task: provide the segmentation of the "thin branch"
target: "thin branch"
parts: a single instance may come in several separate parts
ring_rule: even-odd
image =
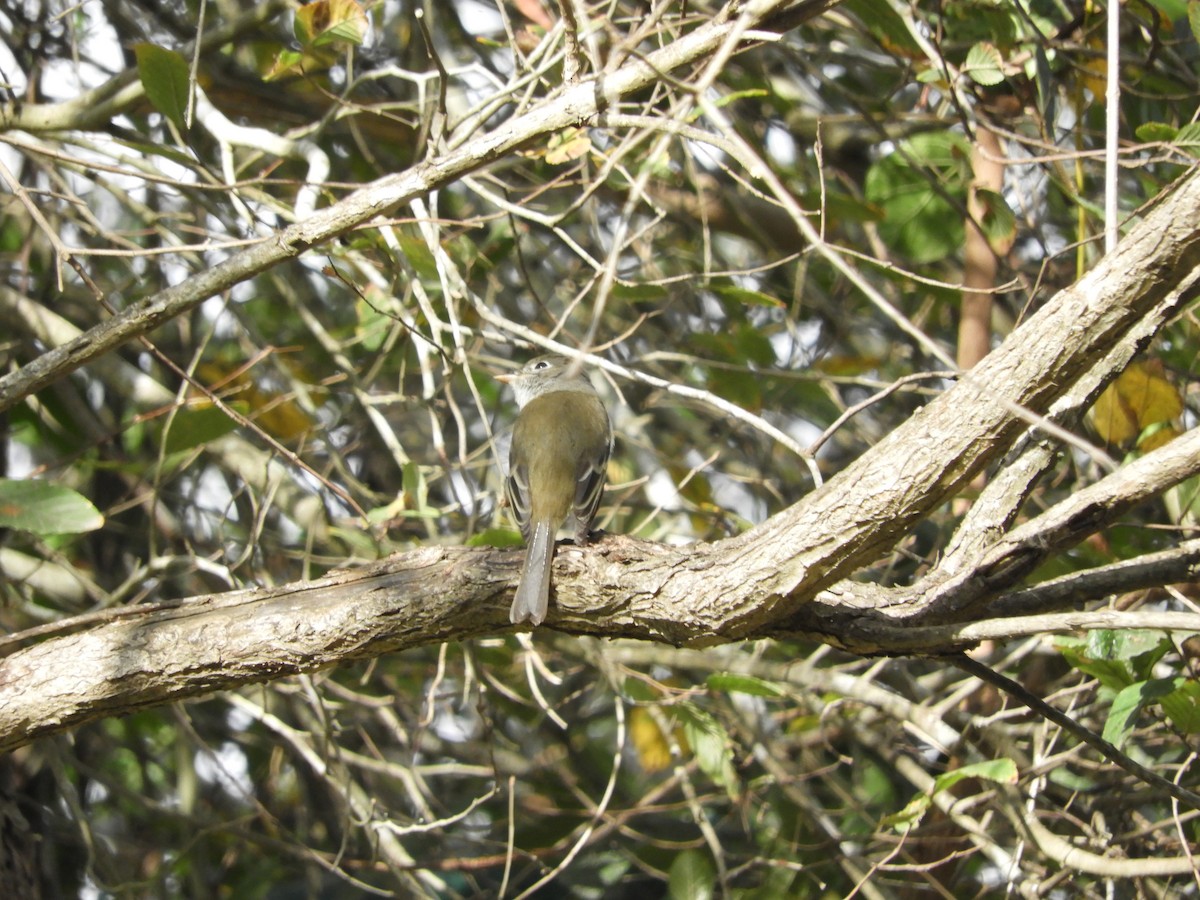
[[[849,616],[844,607],[833,609],[823,604],[821,609],[812,613],[830,620],[824,630],[813,633],[854,641],[843,645],[856,652],[898,655],[939,655],[988,641],[998,641],[1100,630],[1145,629],[1187,633],[1200,633],[1200,615],[1188,612],[1140,610],[1109,610],[1071,611],[1004,618],[990,618],[959,624],[916,626],[895,620],[884,623],[863,618],[852,626],[833,618],[838,614]],[[843,601],[848,599],[840,585],[835,593],[843,593]]]
[[[956,654],[947,658],[953,665],[1008,694],[1038,714],[1054,722],[1084,742],[1095,748],[1107,759],[1142,780],[1162,790],[1177,800],[1200,811],[1200,795],[1180,786],[1145,767],[1101,737],[1078,723],[1028,690],[1019,683],[964,654]]]
[[[1200,539],[1192,539],[1168,550],[1152,553],[1048,580],[1005,596],[989,606],[989,613],[999,618],[1026,616],[1076,603],[1173,584],[1193,582],[1200,578]]]
[[[54,348],[17,371],[0,379],[0,411],[122,344],[196,307],[204,300],[313,247],[363,225],[401,204],[436,190],[504,156],[529,141],[569,126],[588,123],[599,113],[631,93],[655,82],[665,73],[706,56],[725,46],[728,24],[718,20],[693,30],[670,44],[599,78],[589,78],[540,103],[496,130],[475,137],[456,148],[402,172],[380,178],[303,221],[275,233],[271,240],[247,249],[210,268],[196,272],[187,281],[127,306],[118,314],[67,345]],[[787,2],[778,0],[751,4],[754,13],[743,12],[742,21],[753,24]],[[799,5],[817,16],[832,0],[809,0]]]
[[[1003,536],[977,562],[940,585],[920,590],[925,605],[922,617],[955,618],[975,602],[1017,583],[1054,552],[1068,547],[1097,532],[1137,504],[1200,472],[1200,428],[1195,428],[1072,495],[1050,509]]]
[[[1119,126],[1121,117],[1120,96],[1120,3],[1110,0],[1106,4],[1106,22],[1107,66],[1105,108],[1106,114],[1105,149],[1105,221],[1105,252],[1112,252],[1119,239],[1119,207],[1118,158]]]
[[[136,69],[127,69],[102,84],[69,100],[56,103],[29,104],[22,102],[0,103],[0,131],[19,130],[33,133],[71,129],[78,130],[101,127],[143,98],[146,92]],[[200,42],[201,52],[208,52],[219,48],[243,34],[253,31],[282,12],[291,8],[290,0],[265,0],[260,4],[220,25],[207,30]],[[184,57],[192,55],[194,45],[190,43],[179,49]]]

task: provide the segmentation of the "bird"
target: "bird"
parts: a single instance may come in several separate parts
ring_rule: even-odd
[[[570,515],[575,519],[574,543],[585,547],[604,489],[607,463],[613,444],[612,427],[605,406],[577,360],[554,354],[533,358],[516,372],[495,377],[513,388],[519,410],[509,451],[505,492],[527,548],[510,614],[511,623],[540,625],[546,618],[555,535]]]

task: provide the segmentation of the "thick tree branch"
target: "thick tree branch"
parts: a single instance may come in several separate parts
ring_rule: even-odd
[[[963,518],[932,576],[943,580],[972,564],[1007,531],[1040,478],[1050,470],[1062,449],[1041,427],[1032,427],[1019,439]],[[1112,347],[1106,357],[1083,376],[1050,406],[1047,418],[1057,426],[1069,428],[1075,427],[1106,385],[1142,351],[1183,305],[1194,298],[1200,273],[1199,268],[1180,281],[1180,286],[1150,311]]]
[[[1007,590],[1029,574],[1053,552],[1076,544],[1140,502],[1156,496],[1200,471],[1200,429],[1192,429],[1169,443],[1121,468],[1010,532],[989,549],[975,565],[942,584],[922,591],[920,613],[914,617],[923,621],[931,619],[957,620],[979,603],[985,603],[1001,591]]]
[[[1029,414],[1042,415],[1135,329],[1148,341],[1147,316],[1162,323],[1200,263],[1200,233],[1193,214],[1200,205],[1200,173],[1194,173],[1141,222],[1118,248],[1077,284],[1057,295],[954,386],[824,486],[757,528],[731,540],[678,549],[614,536],[583,552],[564,548],[557,556],[551,624],[566,632],[701,646],[730,640],[806,634],[861,653],[946,653],[995,634],[944,617],[914,629],[911,615],[931,608],[929,595],[889,608],[890,591],[848,580],[1029,431]],[[174,607],[133,611],[115,620],[29,646],[0,661],[0,750],[90,720],[172,700],[423,645],[502,631],[520,552],[430,547],[307,584],[194,598]],[[226,263],[145,301],[0,382],[0,408],[232,284],[502,155],[524,141],[588,119],[614,99],[721,45],[723,27],[699,28],[649,59],[567,90],[496,132],[415,169],[379,181]],[[994,545],[994,553],[968,553],[953,585],[947,581],[939,618],[996,600],[1028,567],[1012,565],[1013,552],[1036,549],[1046,527],[1057,547],[1103,527],[1130,505],[1194,471],[1197,437],[1192,433],[1157,452],[1156,460],[1174,459],[1166,472],[1145,471],[1145,484],[1120,471]],[[1160,627],[1196,628],[1195,617],[1160,621]],[[976,587],[972,577],[1002,570],[1007,574]],[[1059,619],[1060,627],[1089,627],[1093,619]]]
[[[1195,227],[1193,211],[1200,202],[1200,171],[1196,171],[1132,231],[1123,243],[1074,285],[1058,293],[954,386],[803,501],[730,542],[743,554],[732,581],[711,586],[712,610],[722,620],[728,607],[717,598],[743,597],[731,638],[753,630],[756,623],[787,615],[826,587],[874,560],[987,464],[1001,457],[1028,426],[1020,411],[1041,415],[1150,313],[1164,320],[1163,301],[1182,302],[1181,285],[1190,284],[1200,261],[1200,230]],[[689,602],[692,586],[684,577],[677,586],[669,579],[657,588],[657,596],[669,604]],[[689,572],[709,567],[711,547],[696,547]],[[789,557],[755,551],[762,547],[789,547]]]
[[[1026,430],[1011,403],[1043,411],[1200,264],[1200,235],[1188,214],[1200,204],[1200,175],[1195,175],[1132,232],[1125,244],[1076,285],[1062,292],[958,384],[823,487],[754,530],[731,540],[679,549],[613,536],[586,552],[565,549],[557,555],[551,623],[565,631],[699,646],[729,640],[804,633],[862,653],[945,653],[984,637],[946,618],[917,630],[911,616],[929,608],[930,598],[884,608],[891,593],[849,580],[822,592],[887,546]],[[101,716],[415,646],[501,631],[520,552],[426,547],[359,571],[338,573],[315,583],[198,598],[174,608],[149,611],[20,650],[0,663],[0,749]],[[1163,489],[1195,469],[1197,435],[1194,431],[1096,484],[1000,541],[981,564],[996,572],[1017,548],[1027,554],[1041,539],[1057,547],[1103,527],[1132,503]],[[946,595],[983,603],[1014,584],[1014,578],[993,578],[989,593],[977,593],[979,567],[970,567],[945,586]],[[962,606],[946,601],[941,616]]]
[[[0,661],[0,752],[89,721],[159,704],[445,641],[498,633],[511,628],[506,615],[521,558],[520,551],[439,547],[415,550],[358,570],[339,572],[313,582],[198,597],[155,608],[125,610],[111,620],[19,650]],[[723,639],[702,629],[690,604],[674,609],[669,622],[648,598],[647,581],[688,566],[689,548],[672,548],[612,535],[586,551],[559,548],[550,623],[564,633],[706,645]],[[791,638],[799,629],[864,652],[903,654],[947,653],[987,639],[1098,628],[1143,627],[1200,631],[1200,616],[1180,613],[1086,612],[918,628],[862,614],[853,622],[853,604],[871,605],[873,586],[847,582],[808,607],[810,622],[784,621],[762,625],[745,638]],[[693,576],[694,607],[720,601],[706,592],[710,580],[724,581],[738,565],[736,552]]]

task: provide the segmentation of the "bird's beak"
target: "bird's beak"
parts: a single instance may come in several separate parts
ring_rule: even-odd
[[[510,383],[516,378],[516,373],[506,373],[502,374],[497,374],[493,375],[494,379],[504,384]]]

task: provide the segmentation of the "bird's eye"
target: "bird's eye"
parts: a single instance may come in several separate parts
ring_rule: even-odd
[[[548,361],[544,360],[540,360],[534,364],[533,368],[536,370],[542,370],[547,368],[551,365]]]

